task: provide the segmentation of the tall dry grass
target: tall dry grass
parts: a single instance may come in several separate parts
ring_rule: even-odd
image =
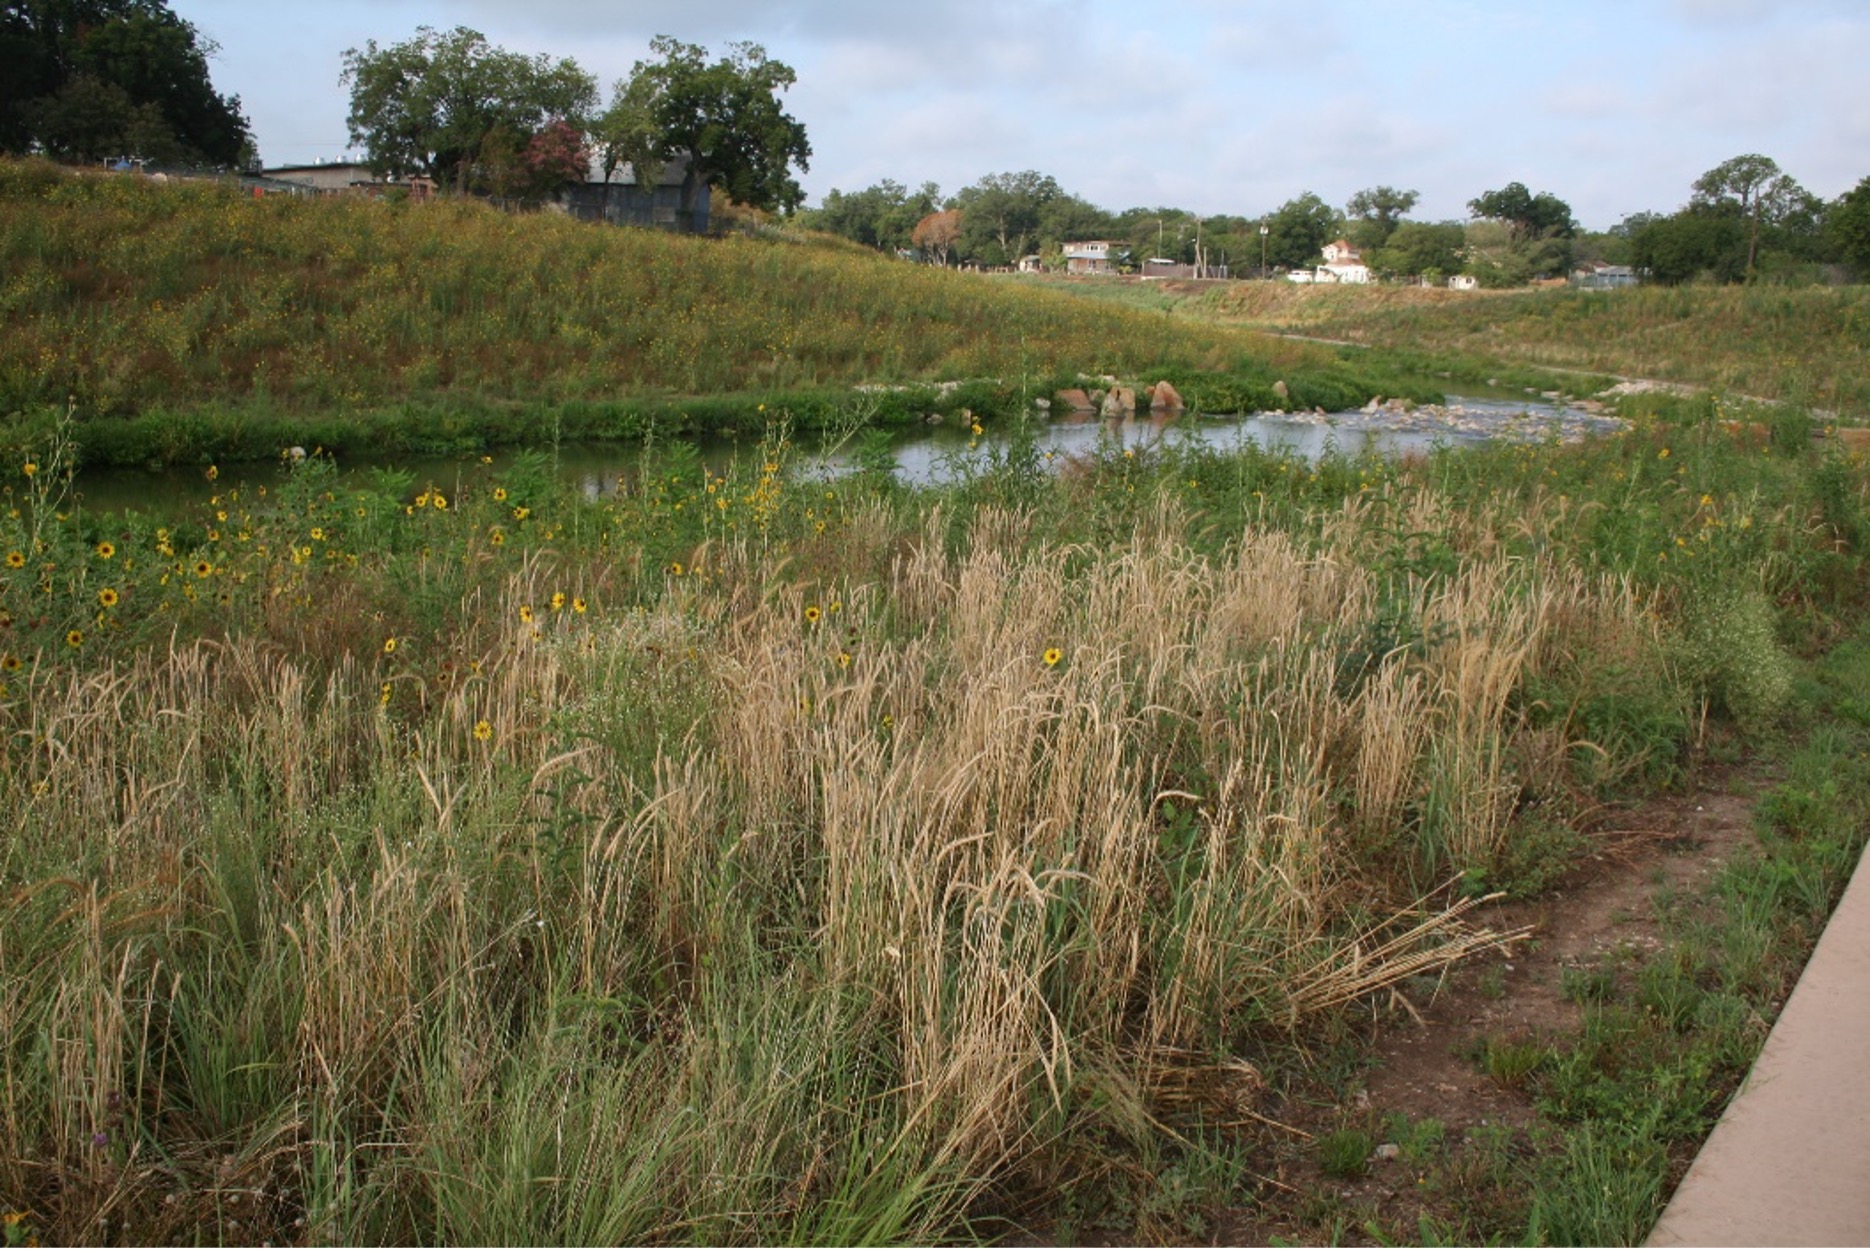
[[[483,670],[405,719],[385,711],[371,669],[347,657],[322,669],[249,640],[183,641],[86,675],[34,672],[3,750],[0,919],[2,1196],[60,1241],[229,1239],[325,1242],[881,1242],[943,1239],[1105,1141],[1167,1116],[1190,1091],[1251,1073],[1257,1040],[1497,941],[1423,887],[1491,861],[1505,840],[1522,722],[1513,693],[1606,630],[1653,634],[1646,603],[1619,581],[1477,549],[1449,582],[1413,585],[1420,637],[1354,676],[1343,667],[1387,594],[1368,567],[1356,497],[1306,540],[1252,524],[1216,554],[1189,547],[1190,516],[1165,495],[1120,546],[1057,544],[1017,508],[983,509],[955,545],[940,515],[902,536],[879,577],[803,586],[752,537],[719,544],[721,579],[602,620],[515,613],[544,599],[545,572],[530,564],[462,612],[502,621]]]

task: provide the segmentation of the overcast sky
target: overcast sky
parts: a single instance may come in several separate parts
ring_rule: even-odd
[[[1565,199],[1585,227],[1602,230],[1634,211],[1678,208],[1698,175],[1732,155],[1759,151],[1828,200],[1870,173],[1870,0],[1154,0],[369,0],[325,0],[287,5],[246,0],[172,0],[173,9],[221,46],[211,66],[217,90],[239,94],[268,165],[344,156],[348,96],[338,80],[345,48],[407,39],[418,26],[470,26],[511,51],[573,57],[609,91],[661,32],[720,51],[728,40],[754,40],[799,73],[785,104],[806,127],[814,154],[802,180],[810,203],[887,178],[954,191],[988,173],[1036,168],[1103,209],[1161,205],[1256,216],[1309,189],[1339,207],[1360,188],[1381,184],[1420,190],[1417,219],[1462,218],[1471,198],[1515,180]]]

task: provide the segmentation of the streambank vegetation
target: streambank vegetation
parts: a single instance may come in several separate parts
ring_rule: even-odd
[[[1591,846],[1601,804],[1682,780],[1711,736],[1775,735],[1798,706],[1796,657],[1825,651],[1861,621],[1862,465],[1813,443],[1803,414],[1774,412],[1767,447],[1736,437],[1713,404],[1654,399],[1631,433],[1586,444],[1486,449],[1398,461],[1117,447],[1053,473],[1017,436],[987,470],[937,491],[902,488],[881,467],[831,482],[795,475],[783,424],[752,455],[721,465],[661,443],[614,495],[565,491],[542,459],[438,482],[341,480],[316,456],[268,492],[212,466],[185,516],[92,515],[66,498],[67,441],[8,468],[0,533],[0,814],[0,1187],[11,1233],[53,1241],[370,1243],[931,1242],[1086,1228],[1181,1239],[1195,1217],[1276,1198],[1256,1136],[1307,1077],[1306,1040],[1390,1004],[1388,988],[1498,942],[1467,910],[1489,891],[1539,892]],[[1640,1132],[1647,1161],[1706,1128],[1702,1110]],[[1571,1181],[1615,1167],[1584,1140]]]

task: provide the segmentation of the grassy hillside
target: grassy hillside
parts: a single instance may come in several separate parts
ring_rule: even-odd
[[[757,397],[866,383],[996,378],[1033,383],[1082,371],[1125,374],[1253,371],[1267,382],[1292,370],[1336,368],[1333,354],[1232,328],[1193,326],[893,261],[838,244],[735,238],[712,240],[597,227],[550,215],[510,216],[477,204],[400,205],[359,201],[254,200],[217,186],[71,176],[39,162],[0,164],[0,412],[75,403],[85,417],[239,406],[271,412],[327,413],[407,403],[551,405],[730,394]]]
[[[1238,325],[1354,342],[1392,350],[1662,380],[1829,409],[1849,419],[1870,419],[1870,287],[1641,288],[1606,292],[1563,290],[1467,292],[1392,286],[1320,287],[1274,282],[1207,284],[1029,280],[1025,286],[1061,291],[1120,307],[1151,308],[1206,324]]]

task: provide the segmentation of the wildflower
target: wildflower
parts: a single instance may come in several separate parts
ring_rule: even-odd
[[[513,515],[515,520],[522,521],[526,520],[530,514],[530,508],[523,506],[516,506],[513,510]]]
[[[427,490],[415,497],[414,508],[425,508],[429,507],[431,496]]]
[[[975,422],[971,424],[970,430],[972,435],[979,436],[984,433],[983,428],[979,422]]]
[[[1658,459],[1667,459],[1670,455],[1670,450],[1665,446],[1658,452]]]
[[[17,550],[8,551],[6,559],[7,566],[14,569],[23,568],[26,562],[25,554]]]
[[[488,742],[492,736],[492,727],[486,719],[478,720],[473,729],[473,736],[477,741]]]
[[[518,612],[520,620],[525,623],[530,623],[533,619],[533,611],[530,605],[520,605]]]
[[[119,602],[119,594],[114,588],[106,587],[99,590],[97,597],[100,604],[107,609],[113,607]]]
[[[218,466],[212,464],[205,470],[205,477],[210,481],[214,481],[218,479],[219,475]]]
[[[8,653],[0,661],[0,668],[8,672],[15,672],[21,669],[23,664],[21,658],[14,654]]]
[[[583,614],[587,611],[587,604],[583,597],[575,597],[572,601],[572,606],[574,613]]]
[[[447,500],[445,496],[439,492],[435,492],[433,499],[433,507],[438,510],[445,510],[448,506]]]
[[[73,648],[78,648],[82,646],[84,640],[83,631],[74,629],[69,631],[66,636],[66,641],[69,646]]]
[[[39,466],[34,462],[28,461],[22,466],[24,475],[29,478],[33,476],[37,473]]]
[[[837,656],[837,665],[841,668],[848,668],[852,659],[851,654],[847,651],[840,651]]]
[[[396,637],[392,636],[385,639],[382,648],[382,652],[386,655],[393,654],[397,649],[398,645],[398,641]]]
[[[310,537],[315,541],[321,542],[325,540],[326,534],[322,527],[313,527],[310,531]]]
[[[96,547],[96,553],[99,558],[105,560],[109,560],[113,558],[115,554],[114,546],[108,541],[101,541]]]
[[[551,596],[550,605],[554,612],[562,610],[566,602],[566,596],[561,592],[556,592]]]
[[[816,625],[822,616],[820,608],[816,605],[808,605],[804,611],[804,619],[808,625]]]
[[[392,697],[393,686],[391,682],[387,681],[381,684],[380,691],[380,704],[387,705]]]
[[[503,487],[496,487],[492,492],[493,499],[497,502],[504,502],[508,497],[508,491]]]
[[[1048,668],[1057,666],[1062,660],[1062,651],[1056,647],[1052,647],[1045,650],[1042,658],[1044,663]]]
[[[682,562],[676,561],[671,563],[670,570],[671,574],[676,577],[682,577],[684,573]]]
[[[496,547],[503,546],[506,540],[504,532],[497,527],[492,529],[489,536],[489,540],[492,545]]]
[[[196,562],[194,569],[195,576],[199,578],[204,578],[208,577],[214,573],[214,566],[207,560],[203,559]]]

